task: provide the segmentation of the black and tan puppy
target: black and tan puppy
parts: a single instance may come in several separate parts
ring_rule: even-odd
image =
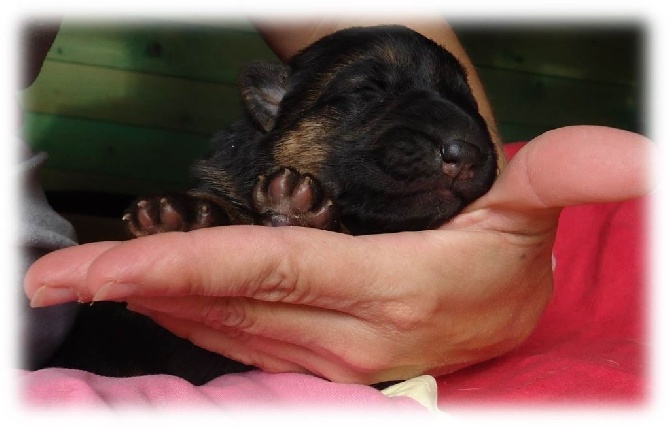
[[[323,38],[294,56],[288,66],[277,64],[251,64],[242,71],[239,82],[246,115],[216,137],[214,150],[210,157],[196,164],[194,171],[198,184],[188,195],[163,195],[142,199],[131,207],[125,217],[132,235],[139,236],[166,231],[232,224],[301,225],[358,234],[367,234],[433,228],[443,223],[491,187],[497,172],[496,150],[469,88],[464,70],[453,56],[434,42],[403,26],[349,28]]]
[[[212,155],[194,166],[197,185],[188,193],[141,198],[125,215],[130,232],[136,236],[170,231],[233,224],[300,225],[357,234],[365,234],[425,229],[439,226],[489,189],[497,172],[496,151],[470,90],[462,67],[452,55],[432,41],[404,27],[351,28],[327,36],[293,57],[288,66],[277,64],[253,64],[244,69],[239,80],[246,115],[216,137]],[[52,361],[51,365],[78,368],[109,376],[125,376],[152,373],[174,374],[199,385],[225,373],[242,370],[246,367],[208,352],[174,336],[143,317],[130,313],[116,303],[97,303],[83,308],[72,335]]]

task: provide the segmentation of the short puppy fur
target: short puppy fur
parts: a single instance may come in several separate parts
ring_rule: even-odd
[[[128,209],[124,217],[133,236],[232,224],[298,225],[354,234],[369,234],[435,228],[449,219],[490,188],[497,174],[496,150],[468,85],[464,69],[450,53],[432,41],[402,26],[345,29],[329,35],[295,55],[287,65],[256,63],[244,68],[238,81],[246,114],[215,137],[212,154],[194,165],[195,187],[186,194],[169,194],[140,198]],[[170,334],[142,316],[129,312],[117,303],[107,302],[84,307],[70,337],[48,365],[77,368],[108,376],[126,376],[155,373],[174,374],[200,385],[222,374],[250,368],[204,350]]]
[[[215,137],[213,153],[193,167],[197,183],[187,195],[162,195],[142,199],[132,206],[125,217],[134,236],[170,231],[233,224],[298,225],[356,234],[369,234],[434,228],[445,222],[490,188],[497,173],[496,150],[469,88],[463,67],[451,54],[434,42],[405,27],[387,26],[345,29],[323,38],[294,56],[288,64],[254,63],[243,69],[239,81],[245,116]]]

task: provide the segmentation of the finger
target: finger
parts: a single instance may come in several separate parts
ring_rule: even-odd
[[[474,208],[485,206],[503,206],[523,210],[557,208],[580,204],[618,201],[641,196],[649,192],[651,185],[649,163],[654,144],[639,134],[612,128],[593,126],[571,126],[550,131],[535,138],[517,153],[497,180],[490,192],[481,199]]]
[[[31,306],[46,306],[72,300],[90,300],[91,296],[86,285],[87,272],[92,262],[103,253],[119,244],[118,242],[97,242],[94,243],[70,247],[49,253],[36,261],[31,265],[24,278],[24,291],[31,300]]]
[[[532,140],[515,155],[498,178],[489,192],[468,207],[443,228],[453,230],[471,227],[524,235],[544,235],[553,233],[562,207],[587,203],[613,202],[646,195],[651,188],[649,165],[653,146],[649,140],[637,134],[612,128],[592,126],[572,126],[549,131]]]
[[[143,297],[133,297],[128,299],[129,310],[149,310],[153,313],[163,313],[216,331],[228,333],[235,332],[235,338],[239,340],[238,334],[246,339],[245,346],[252,337],[259,350],[270,352],[268,346],[272,346],[274,356],[280,349],[284,358],[297,363],[311,372],[330,378],[337,376],[339,380],[351,377],[355,373],[356,379],[375,373],[398,376],[407,374],[397,372],[411,367],[414,372],[419,373],[413,353],[399,352],[399,344],[406,344],[405,333],[409,330],[401,325],[405,320],[401,313],[396,318],[390,309],[385,312],[389,319],[380,320],[377,311],[371,308],[371,322],[349,314],[302,305],[295,305],[276,302],[265,302],[247,298],[219,298],[190,296],[178,297]],[[221,347],[217,352],[232,352]],[[414,336],[422,334],[411,329]],[[232,358],[244,358],[241,354]],[[239,352],[248,352],[244,347]]]
[[[272,355],[256,347],[254,337],[231,330],[227,335],[225,331],[218,330],[165,313],[155,311],[135,305],[132,310],[149,317],[159,325],[169,330],[176,335],[189,341],[207,350],[248,365],[258,367],[270,372],[308,372],[305,368],[277,356],[282,354]]]
[[[308,372],[335,382],[369,384],[392,380],[408,378],[419,374],[423,368],[415,367],[397,367],[397,362],[392,369],[382,370],[373,365],[369,368],[362,369],[341,358],[342,350],[335,352],[321,346],[306,347],[287,341],[278,340],[234,330],[220,330],[195,322],[183,319],[176,315],[153,311],[139,307],[135,307],[139,312],[149,316],[161,326],[205,349],[270,372]],[[344,343],[345,348],[351,351],[353,346]],[[366,352],[358,349],[355,354],[363,354]]]
[[[127,300],[129,309],[140,308],[172,315],[176,317],[203,325],[216,330],[244,332],[246,334],[294,344],[312,349],[366,349],[371,341],[382,347],[380,342],[388,337],[393,326],[384,324],[384,331],[380,332],[376,324],[348,314],[309,306],[288,304],[276,302],[265,302],[242,297],[225,297],[221,298],[190,296],[176,298],[152,296],[143,298],[132,297]]]
[[[486,343],[486,356],[495,356],[510,348],[509,343],[519,337],[511,331],[523,324],[520,320],[538,317],[548,298],[549,293],[533,291],[539,281],[535,278],[529,278],[534,287],[526,287],[523,280],[515,281],[513,288],[494,298],[484,294],[481,298],[485,301],[472,303],[461,300],[459,306],[445,314],[421,313],[413,321],[390,305],[382,311],[372,310],[371,321],[347,314],[306,306],[264,302],[246,298],[218,298],[191,296],[175,298],[167,297],[133,297],[128,299],[128,309],[162,313],[223,333],[253,337],[259,347],[265,338],[272,342],[295,345],[302,350],[289,358],[312,372],[331,378],[334,370],[346,370],[337,375],[378,376],[400,379],[430,368],[429,359],[419,350],[426,344],[444,339],[442,330],[436,331],[435,325],[451,325],[450,337],[455,341],[448,351],[451,367],[473,359],[472,350],[481,358],[481,342]],[[481,329],[494,331],[509,325],[510,313],[516,320],[492,339],[487,339],[487,334],[476,333]],[[432,351],[440,367],[444,367],[444,361],[437,347]],[[303,360],[305,349],[321,358]],[[478,329],[473,329],[471,323],[477,319]],[[524,308],[514,308],[523,302]],[[258,348],[269,352],[267,347]],[[480,304],[488,308],[483,311]],[[242,348],[240,352],[249,352]]]
[[[312,305],[345,311],[351,310],[353,305],[363,306],[381,299],[391,300],[410,290],[397,284],[389,289],[388,284],[396,282],[416,258],[420,248],[427,253],[437,250],[438,254],[444,249],[430,247],[440,242],[411,233],[369,237],[354,237],[342,234],[300,227],[271,228],[256,226],[228,226],[181,233],[162,234],[131,240],[111,249],[96,259],[89,269],[88,285],[96,300],[121,300],[131,295],[182,296],[190,295],[251,297],[260,300]]]
[[[310,345],[318,341],[329,346],[342,344],[344,333],[356,331],[356,340],[366,343],[370,338],[367,329],[367,322],[353,316],[335,311],[308,306],[288,304],[279,302],[266,302],[244,297],[215,297],[185,296],[177,298],[171,297],[153,296],[149,297],[131,297],[127,299],[129,309],[139,307],[153,311],[172,314],[180,318],[199,323],[218,330],[228,330],[233,329],[255,335],[281,340],[290,341],[302,345]],[[357,338],[364,335],[363,339]],[[347,341],[352,340],[348,336]]]

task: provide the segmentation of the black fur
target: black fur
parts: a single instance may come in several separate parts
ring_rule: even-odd
[[[245,223],[310,226],[356,234],[365,234],[434,228],[448,220],[491,187],[497,172],[496,150],[468,86],[464,69],[450,53],[419,34],[401,26],[346,29],[325,37],[293,57],[287,67],[280,64],[251,64],[242,72],[239,82],[246,115],[215,137],[212,155],[193,166],[197,183],[188,195],[143,198],[125,214],[131,234],[138,236],[170,230],[189,230],[201,227]],[[220,356],[215,356],[171,336],[143,319],[140,331],[128,327],[134,341],[121,340],[101,345],[131,349],[121,355],[118,349],[90,354],[82,350],[96,333],[90,330],[86,339],[71,339],[51,364],[82,368],[97,373],[118,376],[146,373],[172,373],[199,384],[225,372],[244,369]],[[123,322],[113,321],[117,329],[122,329],[129,316],[121,315]],[[99,303],[85,310],[93,313]],[[124,358],[136,359],[125,366]]]
[[[442,224],[488,190],[496,176],[497,166],[496,152],[485,123],[470,92],[464,70],[453,56],[434,42],[404,27],[390,26],[343,30],[321,39],[292,58],[288,66],[277,64],[252,64],[242,71],[239,83],[247,115],[215,137],[213,154],[195,165],[194,174],[198,181],[191,193],[194,197],[217,201],[228,214],[218,220],[218,224],[244,223],[275,224],[267,219],[277,214],[268,209],[259,209],[254,190],[260,176],[271,174],[279,168],[290,168],[314,178],[320,194],[332,202],[330,222],[316,224],[298,219],[288,223],[362,234],[428,229]],[[131,207],[128,216],[132,233],[137,236],[147,234],[147,228],[137,222],[137,207]],[[154,216],[153,223],[161,223],[160,216]],[[187,223],[181,230],[191,229]]]

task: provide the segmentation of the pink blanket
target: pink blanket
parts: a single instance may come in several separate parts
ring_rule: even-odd
[[[537,329],[521,347],[501,357],[438,379],[439,403],[444,410],[478,403],[571,404],[620,403],[633,404],[642,402],[646,396],[644,299],[645,293],[645,256],[644,199],[620,203],[565,208],[561,217],[554,252],[557,261],[554,296]],[[20,372],[23,395],[27,402],[40,405],[108,405],[150,404],[154,406],[181,405],[214,405],[234,409],[262,404],[280,407],[301,406],[326,406],[412,410],[421,409],[419,404],[406,397],[389,398],[367,386],[334,384],[311,376],[292,374],[270,374],[259,372],[224,376],[198,388],[172,376],[146,376],[123,379],[106,378],[75,370],[47,369],[35,372]],[[506,150],[512,154],[519,145],[507,145]]]
[[[131,378],[108,378],[77,370],[52,368],[29,372],[20,372],[19,379],[23,394],[23,399],[27,404],[43,407],[129,407],[144,406],[173,408],[178,407],[212,406],[233,410],[243,410],[247,408],[287,409],[296,408],[331,408],[359,410],[378,409],[388,411],[426,411],[419,403],[408,397],[387,397],[372,387],[361,385],[348,385],[329,382],[313,376],[292,373],[272,374],[259,371],[222,376],[202,386],[195,386],[175,376],[163,375],[140,376]]]

